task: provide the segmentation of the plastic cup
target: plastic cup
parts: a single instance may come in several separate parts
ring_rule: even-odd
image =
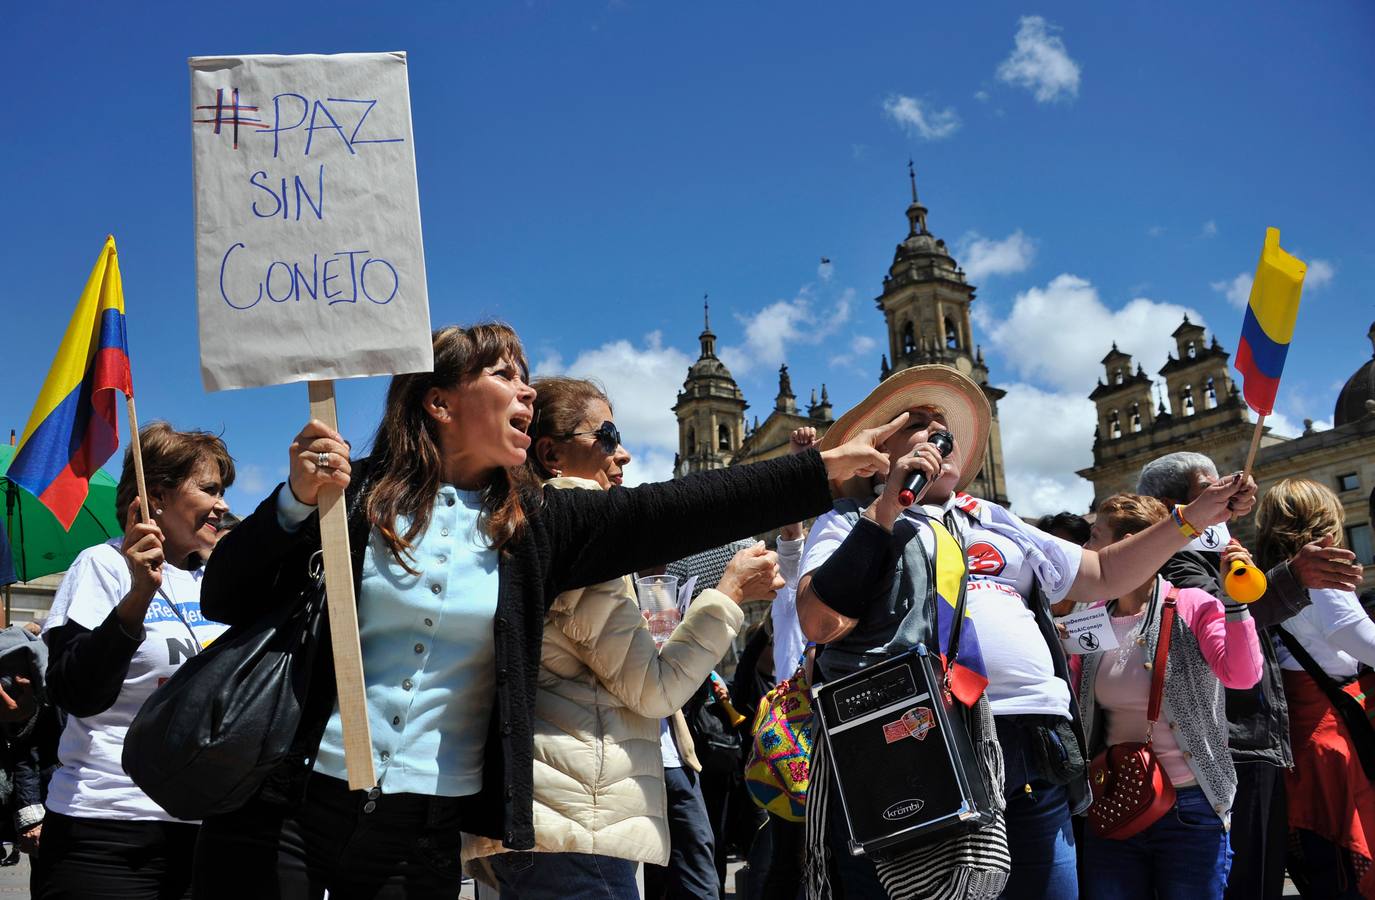
[[[669,638],[681,620],[681,614],[678,608],[678,577],[671,575],[655,575],[637,578],[635,583],[640,607],[646,619],[652,636],[657,644],[661,644]]]

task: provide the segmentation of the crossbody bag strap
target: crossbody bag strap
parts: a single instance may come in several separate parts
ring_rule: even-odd
[[[1307,674],[1312,678],[1330,699],[1337,693],[1342,691],[1341,685],[1329,675],[1322,668],[1294,636],[1289,633],[1281,626],[1276,626],[1275,629],[1281,641]]]
[[[1152,666],[1152,679],[1147,714],[1147,744],[1152,740],[1153,727],[1160,714],[1167,662],[1176,612],[1178,589],[1172,585],[1164,598],[1154,660]]]

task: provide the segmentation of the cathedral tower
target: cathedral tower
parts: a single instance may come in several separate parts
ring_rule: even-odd
[[[1148,430],[1154,425],[1155,415],[1152,408],[1151,381],[1139,364],[1133,373],[1131,356],[1120,351],[1114,341],[1111,351],[1102,359],[1108,381],[1101,380],[1090,396],[1097,408],[1097,423],[1095,432],[1099,440],[1116,440],[1124,435]]]
[[[927,226],[927,210],[918,199],[913,166],[909,160],[911,202],[906,211],[909,227],[908,237],[896,247],[895,256],[876,304],[884,314],[889,340],[889,351],[882,360],[880,378],[887,378],[891,373],[919,364],[945,364],[972,378],[986,392],[993,414],[983,470],[968,489],[970,493],[1007,506],[1008,502],[1001,447],[997,402],[1005,392],[988,384],[988,371],[980,348],[974,343],[970,315],[975,290],[948,251],[945,242],[931,234]]]
[[[674,472],[675,477],[692,472],[725,467],[730,464],[741,446],[745,429],[744,410],[748,407],[743,395],[728,369],[715,353],[715,335],[710,329],[709,308],[704,301],[704,330],[699,336],[701,351],[699,358],[691,367],[673,408],[678,420],[679,446]]]

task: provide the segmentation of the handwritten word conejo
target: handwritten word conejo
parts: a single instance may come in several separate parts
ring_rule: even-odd
[[[219,277],[219,288],[223,301],[233,309],[244,310],[254,308],[265,296],[272,303],[323,299],[330,305],[341,303],[357,303],[362,298],[378,305],[387,305],[396,295],[400,287],[397,269],[386,259],[366,255],[370,250],[342,250],[322,257],[319,253],[312,254],[309,263],[274,260],[268,263],[262,278],[258,281],[256,297],[231,297],[226,282],[232,256],[239,250],[248,250],[246,243],[239,241],[230,245],[222,258]],[[243,276],[235,276],[232,280],[239,282]]]

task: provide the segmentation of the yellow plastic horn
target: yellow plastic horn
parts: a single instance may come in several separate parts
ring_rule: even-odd
[[[1241,603],[1252,603],[1264,595],[1268,586],[1266,576],[1256,567],[1247,565],[1240,560],[1233,560],[1224,579],[1224,588],[1229,597]]]

